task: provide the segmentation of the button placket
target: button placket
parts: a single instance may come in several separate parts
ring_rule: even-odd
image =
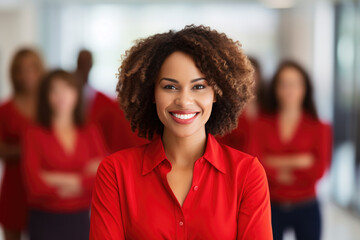
[[[178,208],[176,215],[176,220],[175,218],[176,224],[176,230],[177,234],[176,235],[176,239],[184,239],[186,238],[185,231],[186,231],[185,226],[185,217],[183,212],[181,208]]]

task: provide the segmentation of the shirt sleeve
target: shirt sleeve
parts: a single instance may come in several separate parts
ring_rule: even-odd
[[[34,199],[47,199],[58,198],[57,189],[46,184],[42,179],[40,175],[42,170],[41,163],[41,152],[39,146],[41,145],[39,139],[39,134],[33,129],[29,129],[25,134],[24,146],[23,147],[24,151],[22,164],[23,166],[22,168],[24,173],[25,183],[27,187],[27,191],[29,198]]]
[[[106,146],[105,143],[104,137],[103,136],[100,132],[98,128],[94,123],[90,128],[90,136],[92,144],[91,150],[91,153],[92,157],[103,157],[109,153],[109,151]]]
[[[101,158],[105,157],[108,153],[108,151],[105,145],[103,138],[96,125],[95,124],[89,127],[89,139],[90,145],[89,143],[90,157],[92,158],[96,158],[100,157]],[[82,176],[82,184],[84,189],[88,191],[91,191],[94,185],[95,181],[95,175],[91,175],[83,173]]]
[[[240,204],[240,207],[238,217],[237,240],[251,240],[255,239],[260,240],[272,240],[271,213],[270,201],[267,178],[264,170],[257,158],[254,158],[247,173],[243,188],[244,188]]]
[[[315,182],[321,178],[330,165],[332,156],[332,130],[331,125],[322,122],[319,126],[319,131],[317,131],[315,136],[317,140],[316,140],[313,152],[314,153],[315,161],[311,167],[304,170],[297,171],[297,175],[299,180],[311,183]]]
[[[90,236],[90,240],[100,240],[104,239],[111,240],[124,240],[125,236],[121,214],[120,197],[119,188],[114,167],[109,158],[105,158],[100,165],[97,172],[94,190],[93,191],[91,211]]]

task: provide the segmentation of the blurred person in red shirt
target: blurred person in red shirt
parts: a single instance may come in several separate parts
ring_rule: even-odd
[[[285,61],[278,68],[271,82],[269,90],[269,110],[271,114],[260,117],[254,124],[254,131],[251,136],[250,153],[258,157],[265,168],[268,177],[272,209],[272,220],[274,239],[279,240],[283,239],[283,234],[286,229],[294,229],[297,240],[319,240],[321,233],[321,221],[319,205],[316,195],[315,188],[316,184],[330,164],[332,144],[331,129],[330,125],[319,120],[313,99],[313,90],[309,76],[306,72],[298,63],[291,61]]]
[[[252,94],[251,87],[253,83],[253,68],[238,43],[207,27],[190,25],[177,32],[173,31],[154,35],[139,41],[128,52],[119,70],[119,80],[117,88],[120,103],[131,123],[138,131],[140,135],[153,140],[149,144],[119,151],[105,158],[100,165],[97,174],[92,201],[91,216],[90,239],[134,239],[211,239],[272,240],[270,207],[268,185],[265,172],[257,158],[217,142],[214,135],[223,134],[235,128],[238,116],[245,104]]]
[[[226,135],[217,137],[218,141],[229,146],[244,152],[248,152],[249,148],[250,137],[251,135],[253,124],[258,117],[266,111],[266,99],[267,101],[266,95],[267,91],[265,82],[263,80],[261,72],[261,68],[259,63],[254,57],[248,57],[255,71],[253,76],[254,76],[255,85],[254,89],[255,97],[248,102],[239,117],[237,127],[232,131]]]
[[[81,85],[77,79],[71,74],[62,70],[54,70],[46,75],[40,86],[37,110],[37,119],[38,125],[29,128],[26,134],[24,143],[23,168],[29,203],[29,217],[28,232],[31,240],[56,240],[71,239],[84,240],[89,238],[89,211],[91,199],[91,195],[97,169],[102,158],[107,154],[102,136],[98,131],[97,126],[93,124],[85,124],[82,110]]]
[[[93,64],[92,53],[88,50],[84,49],[79,52],[77,62],[77,67],[75,74],[81,82],[83,87],[83,99],[86,117],[87,121],[97,124],[104,137],[107,146],[110,152],[112,153],[122,149],[135,146],[139,146],[148,142],[147,140],[139,137],[134,133],[132,131],[129,122],[126,120],[123,112],[118,105],[117,101],[110,98],[101,92],[94,89],[88,82],[89,74]]]
[[[19,240],[21,237],[21,232],[26,228],[27,212],[25,189],[23,184],[20,163],[22,152],[21,143],[23,138],[23,134],[28,127],[33,124],[35,119],[37,92],[38,86],[44,71],[44,64],[38,52],[32,49],[26,48],[18,50],[11,61],[10,74],[14,94],[11,98],[2,103],[0,107],[0,157],[3,161],[5,165],[0,194],[0,223],[3,229],[5,240]]]

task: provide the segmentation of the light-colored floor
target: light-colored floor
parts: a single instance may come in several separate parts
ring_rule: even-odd
[[[322,213],[323,227],[322,240],[360,240],[360,218],[337,206],[330,201],[326,201],[322,203]],[[284,240],[295,240],[294,233],[290,231],[285,234]]]
[[[337,206],[328,198],[327,194],[329,186],[328,187],[328,183],[325,178],[320,185],[319,190],[320,199],[322,206],[323,228],[323,235],[322,240],[360,240],[360,216],[358,217],[343,209]],[[286,232],[284,240],[295,240],[292,232]],[[2,166],[0,163],[0,180],[2,176]],[[0,240],[3,240],[3,235],[0,227]]]

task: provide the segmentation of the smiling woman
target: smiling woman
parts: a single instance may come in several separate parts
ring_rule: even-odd
[[[126,116],[130,120],[133,130],[137,129],[140,136],[154,140],[150,143],[140,147],[122,150],[105,158],[99,166],[92,201],[90,239],[251,239],[268,240],[272,239],[268,185],[264,170],[257,158],[218,143],[213,135],[223,134],[236,127],[238,116],[247,100],[251,97],[252,79],[252,67],[238,43],[217,32],[206,27],[190,25],[177,32],[172,31],[155,35],[137,42],[135,46],[129,50],[119,70],[118,98]]]

